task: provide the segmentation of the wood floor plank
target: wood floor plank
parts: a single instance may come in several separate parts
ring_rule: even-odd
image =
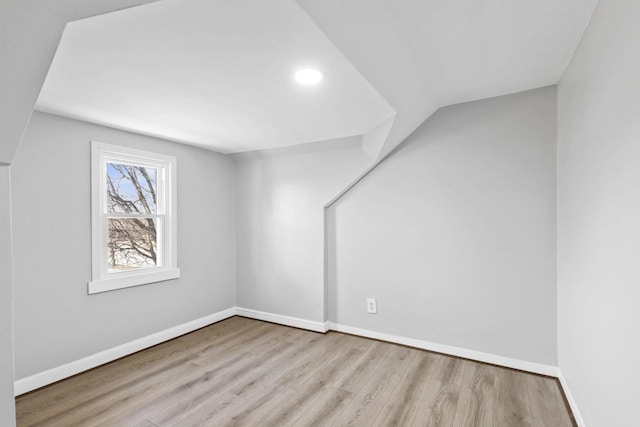
[[[57,411],[47,414],[44,418],[40,418],[35,422],[28,422],[25,424],[37,426],[44,425],[81,425],[86,424],[87,420],[91,420],[91,425],[96,425],[108,418],[121,413],[120,411],[129,409],[135,406],[138,400],[138,396],[149,395],[157,385],[169,384],[196,370],[197,366],[190,363],[176,365],[177,366],[159,375],[150,382],[145,382],[140,386],[129,392],[129,387],[126,385],[114,392],[105,394],[96,399],[78,405],[73,402],[65,402],[61,411]]]
[[[307,409],[292,425],[298,427],[315,426],[336,426],[336,421],[353,398],[353,393],[345,390],[333,387],[325,387],[322,391],[316,398],[313,403]]]
[[[72,426],[164,427],[183,426],[394,426],[481,426],[564,427],[573,425],[556,380],[415,349],[334,332],[322,334],[239,317],[234,317],[16,398],[17,426],[67,427]]]
[[[402,426],[411,425],[416,416],[419,401],[423,393],[423,389],[425,385],[432,377],[439,362],[439,357],[434,357],[434,355],[418,350],[410,350],[411,353],[405,370],[392,395],[402,397],[391,399],[384,404],[379,416],[374,423],[374,425],[385,426]]]
[[[229,415],[233,410],[245,405],[246,401],[240,397],[227,392],[223,392],[209,397],[204,401],[202,405],[197,406],[195,410],[186,412],[173,421],[153,421],[156,426],[195,426],[216,425],[215,421]]]
[[[140,422],[132,425],[129,427],[157,427],[156,425],[147,420],[144,420]]]
[[[295,389],[297,393],[293,395],[291,399],[282,406],[267,414],[262,422],[265,426],[284,426],[293,425],[315,402],[318,399],[326,393],[326,389],[354,362],[360,358],[363,353],[360,349],[343,345],[335,348],[333,357],[326,359],[319,364],[305,376],[295,376],[296,380],[304,379],[305,380],[295,385]],[[285,382],[291,388],[291,378]]]
[[[195,359],[194,355],[189,352],[218,341],[231,333],[240,334],[245,333],[242,329],[247,327],[250,321],[243,318],[232,318],[227,321],[217,324],[215,329],[207,331],[198,330],[187,335],[147,349],[101,367],[56,383],[44,389],[38,390],[29,394],[29,399],[23,404],[16,407],[20,412],[17,418],[29,419],[30,415],[34,415],[34,422],[42,414],[47,412],[49,408],[58,402],[71,401],[77,406],[87,403],[130,383],[142,381],[146,375],[152,377],[158,372],[162,373],[164,369],[176,363],[183,363]],[[194,341],[193,336],[201,337],[198,341]]]
[[[468,360],[466,365],[455,418],[454,426],[459,427],[478,427],[493,426],[494,422],[495,382],[495,368],[485,364],[469,362]]]
[[[344,372],[336,381],[334,387],[349,391],[353,393],[357,393],[374,373],[379,369],[383,368],[380,364],[386,357],[391,347],[383,343],[375,342],[362,356],[355,364]]]
[[[508,369],[496,368],[497,398],[495,402],[494,413],[494,426],[499,427],[511,427],[515,426],[524,427],[533,427],[533,422],[528,394],[526,389],[527,385],[526,374]]]
[[[433,372],[431,376],[425,380],[422,391],[414,412],[412,416],[409,420],[410,425],[423,426],[452,426],[455,419],[460,392],[464,379],[464,373],[467,365],[467,361],[460,359],[441,356],[438,360]]]
[[[224,345],[218,342],[211,343],[195,352],[197,359],[193,362],[204,366],[215,361],[219,356],[232,351],[249,352],[254,347],[259,346],[272,339],[277,335],[277,331],[272,324],[265,323],[251,328],[247,328],[240,333],[228,338],[223,341]]]
[[[462,359],[451,357],[441,357],[433,380],[443,383],[449,383],[458,386],[462,385],[465,367],[468,362]]]
[[[255,371],[248,375],[240,382],[231,386],[229,391],[234,394],[242,397],[247,400],[252,399],[255,393],[262,393],[262,389],[265,387],[273,388],[276,381],[280,378],[286,376],[297,368],[296,363],[301,360],[315,361],[315,356],[308,359],[309,355],[316,355],[326,348],[326,343],[323,335],[317,334],[313,340],[307,341],[306,345],[303,346],[292,344],[280,353],[279,355],[263,365],[261,369]]]
[[[409,349],[399,346],[391,345],[386,357],[380,361],[373,374],[369,375],[367,380],[354,397],[351,404],[344,410],[336,425],[345,426],[372,426],[380,413],[386,402],[392,400],[392,394],[398,384],[401,380],[406,367],[405,364],[411,353]]]
[[[313,353],[309,352],[297,361],[283,374],[275,382],[286,385],[290,388],[295,388],[310,378],[318,368],[328,364],[331,359],[348,348],[353,350],[345,345],[348,341],[348,336],[342,334],[332,333],[328,333],[322,347],[318,349]],[[359,349],[356,354],[363,354]]]
[[[175,377],[190,371],[194,371],[198,368],[190,362],[193,356],[187,355],[165,364],[161,364],[154,369],[143,373],[135,371],[129,371],[130,375],[117,377],[103,386],[90,389],[83,393],[71,390],[61,398],[53,397],[54,403],[46,405],[47,409],[26,412],[22,410],[20,404],[23,400],[18,399],[17,419],[24,425],[50,425],[59,419],[81,418],[87,414],[91,414],[93,409],[97,412],[109,412],[109,402],[118,396],[127,398],[141,387],[133,388],[137,383],[150,387],[154,384],[166,381],[170,381]]]
[[[283,385],[275,383],[271,383],[267,385],[262,383],[260,390],[253,395],[252,400],[248,400],[246,405],[236,410],[227,417],[223,419],[212,419],[212,425],[224,425],[228,427],[247,426],[258,426],[262,424],[267,414],[273,413],[276,408],[283,406],[292,400],[297,391],[289,389]]]
[[[110,424],[118,422],[124,423],[143,418],[148,419],[157,424],[165,424],[172,425],[176,423],[182,418],[197,410],[201,406],[206,403],[209,397],[223,392],[232,384],[240,380],[251,371],[259,368],[264,361],[280,352],[289,344],[285,342],[272,342],[262,355],[258,357],[249,353],[244,353],[228,361],[228,363],[216,366],[212,365],[204,367],[180,380],[162,389],[157,389],[138,400],[137,404],[131,408],[121,409],[118,415],[109,419]]]
[[[112,417],[105,421],[108,424],[129,423],[145,417],[156,423],[154,415],[161,411],[164,415],[168,405],[172,407],[171,415],[182,414],[187,410],[192,411],[212,394],[221,393],[233,376],[237,376],[256,366],[261,362],[253,359],[252,354],[244,350],[257,346],[266,350],[274,346],[278,347],[276,351],[285,347],[287,343],[273,339],[273,335],[267,332],[272,329],[272,325],[264,325],[265,328],[251,328],[254,332],[245,334],[254,338],[247,347],[238,344],[245,341],[245,337],[238,341],[237,337],[229,338],[229,344],[228,351],[221,354],[215,348],[217,356],[203,365],[198,357],[192,362],[201,368],[195,372],[173,383],[173,387],[157,388],[137,399],[135,405],[122,407],[117,416]],[[260,338],[253,335],[256,329],[261,332]],[[202,350],[197,355],[201,356]],[[169,405],[171,401],[173,405]]]
[[[572,427],[574,424],[566,409],[557,380],[538,376],[528,375],[526,377],[528,394],[531,405],[531,409],[535,427],[551,425],[561,427]]]
[[[428,381],[423,389],[423,393],[412,420],[411,425],[436,427],[453,427],[459,401],[460,391],[460,386],[451,383],[436,381]]]
[[[108,411],[96,411],[92,408],[87,408],[91,413],[92,420],[98,425],[123,425],[136,422],[159,411],[171,402],[182,403],[178,399],[186,395],[188,396],[193,394],[196,398],[201,389],[211,384],[213,387],[219,384],[213,381],[215,369],[205,373],[199,365],[193,365],[194,369],[184,373],[168,382],[161,382],[154,384],[144,384],[142,389],[137,387],[132,398],[130,394],[117,393],[110,397],[114,410]],[[234,369],[244,364],[245,356],[235,357],[233,362],[221,367]]]
[[[250,356],[250,361],[233,377],[226,377],[220,380],[220,386],[216,390],[220,393],[226,393],[238,396],[235,392],[247,389],[247,384],[255,385],[258,378],[262,377],[265,371],[284,358],[291,352],[295,350],[288,341],[269,341],[269,345],[260,346],[260,350]],[[185,394],[182,399],[172,398],[172,405],[156,416],[147,416],[150,420],[159,425],[172,425],[179,424],[193,412],[208,412],[199,410],[208,403],[215,394],[209,388],[205,394],[196,395],[192,392]],[[247,401],[242,396],[241,401]],[[214,414],[208,414],[209,419]]]

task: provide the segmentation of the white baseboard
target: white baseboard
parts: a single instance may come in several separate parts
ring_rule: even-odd
[[[326,323],[314,321],[288,316],[275,314],[261,311],[238,307],[236,307],[236,315],[258,320],[261,320],[293,327],[324,333],[328,331],[328,322]]]
[[[329,329],[337,331],[399,344],[445,354],[497,365],[554,377],[558,377],[559,372],[557,367],[555,366],[520,360],[463,348],[440,344],[422,340],[399,336],[343,325],[328,322]]]
[[[585,424],[582,418],[581,414],[575,401],[570,391],[568,384],[565,379],[563,375],[561,370],[559,368],[559,373],[558,378],[568,402],[571,410],[577,423],[578,427],[585,427]]]
[[[97,353],[52,369],[35,374],[15,381],[14,386],[14,394],[17,396],[93,368],[166,341],[233,316],[237,313],[234,307],[228,309],[161,331]]]
[[[70,363],[17,380],[14,384],[15,395],[17,396],[120,358],[211,324],[236,315],[323,333],[332,330],[404,345],[521,370],[560,378],[561,384],[580,427],[584,426],[578,410],[558,367],[520,360],[477,351],[394,335],[328,322],[319,322],[239,307],[233,307],[180,325],[179,325],[86,357]]]

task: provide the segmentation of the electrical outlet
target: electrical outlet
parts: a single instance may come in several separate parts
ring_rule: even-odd
[[[374,298],[367,298],[367,313],[372,314],[376,314],[377,312],[377,306],[376,299]]]

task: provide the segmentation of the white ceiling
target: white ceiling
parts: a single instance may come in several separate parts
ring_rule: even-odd
[[[343,56],[298,5],[290,0],[214,0],[166,0],[70,23],[67,27],[38,100],[37,108],[44,111],[205,147],[226,153],[271,148],[363,134],[395,113],[389,105]],[[325,78],[317,87],[298,86],[293,77],[296,69],[314,66],[324,72]]]
[[[385,98],[398,113],[387,143],[397,145],[440,106],[528,90],[557,83],[573,55],[596,5],[597,0],[407,0],[391,2],[387,0],[297,0],[301,6],[358,70]]]
[[[398,113],[388,141],[392,146],[400,142],[438,108],[447,105],[527,90],[557,83],[573,55],[596,5],[597,0],[362,0],[297,0],[300,5],[360,72],[385,98]]]
[[[271,148],[366,133],[397,112],[387,143],[395,146],[440,106],[531,89],[557,83],[569,62],[598,0],[401,0],[270,0],[166,0],[69,24],[37,105],[38,109],[228,152]],[[318,66],[327,76],[319,88],[297,87],[291,78],[296,67]]]

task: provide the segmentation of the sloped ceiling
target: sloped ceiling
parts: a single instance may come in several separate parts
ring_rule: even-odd
[[[398,1],[376,0],[297,0],[300,5],[369,82],[379,91],[398,113],[386,145],[396,145],[438,108],[443,106],[537,88],[557,83],[573,55],[596,5],[598,0],[516,0],[406,0]]]
[[[289,0],[214,0],[167,0],[70,23],[66,29],[37,103],[40,110],[201,146],[226,153],[280,147],[362,134],[396,113],[371,85],[366,81],[297,4]],[[319,69],[326,77],[318,86],[301,86],[294,81],[295,70],[308,67]]]
[[[38,109],[231,153],[293,145],[366,133],[390,122],[389,133],[371,145],[387,153],[438,108],[442,106],[555,84],[560,78],[582,36],[597,0],[549,0],[527,1],[487,0],[406,0],[395,2],[383,0],[274,0],[270,2],[221,0],[166,0],[69,24],[38,101]],[[321,68],[327,79],[317,88],[297,88],[290,77],[295,69],[306,65]]]

